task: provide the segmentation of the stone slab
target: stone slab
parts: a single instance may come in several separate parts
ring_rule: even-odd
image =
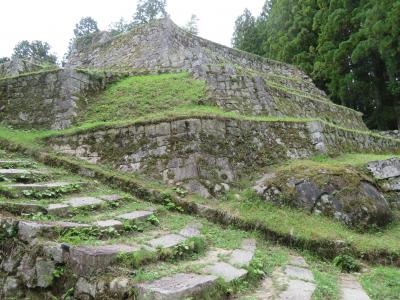
[[[74,208],[90,207],[93,206],[97,207],[105,203],[105,202],[95,197],[79,197],[75,198],[72,198],[64,202],[64,203],[69,205]]]
[[[365,292],[360,284],[354,276],[350,275],[342,275],[341,280],[340,287],[341,285],[341,294],[342,300],[370,300],[369,296]]]
[[[188,238],[193,237],[197,237],[201,235],[200,228],[201,228],[201,224],[189,224],[189,225],[182,229],[179,233],[181,235]]]
[[[121,215],[117,217],[119,219],[131,221],[141,221],[146,219],[150,216],[153,215],[153,212],[149,211],[135,211]]]
[[[97,221],[93,223],[94,226],[102,228],[111,228],[120,229],[123,227],[123,223],[121,221],[115,220],[105,220],[103,221]]]
[[[122,199],[123,199],[123,197],[117,194],[113,194],[111,195],[104,195],[98,196],[98,198],[104,201],[109,202],[118,201]]]
[[[227,263],[223,262],[218,262],[214,264],[209,266],[208,266],[203,269],[204,272],[221,278],[226,282],[231,282],[231,281],[240,279],[247,275],[247,270],[243,269],[239,269]]]
[[[71,209],[70,205],[61,203],[57,203],[53,204],[50,204],[47,208],[47,210],[48,214],[58,216],[67,216],[69,213],[70,207]]]
[[[19,191],[30,190],[41,191],[54,188],[59,188],[68,186],[72,184],[81,184],[81,183],[61,182],[49,182],[45,183],[41,183],[23,184],[9,184],[5,186],[10,189]]]
[[[367,168],[371,171],[375,178],[380,179],[386,179],[400,176],[400,159],[398,158],[390,158],[392,159],[377,161],[371,162],[367,164]]]
[[[396,177],[398,178],[393,178],[388,180],[382,184],[383,188],[387,191],[400,191],[400,177]]]
[[[173,247],[181,243],[186,240],[186,238],[180,235],[174,234],[168,234],[155,239],[149,241],[148,243],[151,247],[156,248],[160,247],[163,248],[168,248]]]
[[[314,277],[312,273],[309,269],[304,268],[290,265],[287,265],[285,269],[285,272],[286,276],[291,278],[296,279],[307,281],[314,281]]]
[[[243,241],[241,245],[241,249],[249,251],[255,252],[256,248],[256,240],[254,239],[247,239],[243,240]]]
[[[251,251],[239,249],[237,249],[232,252],[231,257],[229,261],[229,264],[241,267],[246,266],[248,266],[253,258],[255,252]]]
[[[279,297],[280,300],[311,300],[316,286],[314,283],[302,281],[303,280],[289,280],[287,284],[287,289],[280,294]]]
[[[68,222],[60,222],[62,221],[54,222],[42,222],[44,223],[25,221],[20,221],[18,225],[18,233],[21,239],[28,241],[38,236],[52,236],[59,233],[58,229],[68,229],[75,228],[88,227],[88,225],[84,224]]]
[[[94,271],[103,269],[112,264],[120,253],[133,253],[140,250],[139,246],[132,245],[119,244],[115,245],[89,246],[83,246],[71,247],[67,258],[74,271],[78,273],[83,276],[89,275],[93,273]]]
[[[138,300],[171,300],[196,299],[196,295],[208,289],[214,285],[217,279],[216,276],[209,275],[187,274],[179,273],[181,274],[176,274],[170,277],[166,277],[149,283],[140,284],[136,286],[138,292],[137,297]]]

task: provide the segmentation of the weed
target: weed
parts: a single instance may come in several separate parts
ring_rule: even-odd
[[[340,255],[336,257],[335,257],[333,261],[334,265],[338,267],[343,271],[341,272],[348,272],[348,273],[352,272],[356,272],[360,270],[360,265],[358,261],[352,257],[348,255]]]

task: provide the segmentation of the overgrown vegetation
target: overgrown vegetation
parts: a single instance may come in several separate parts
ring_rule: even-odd
[[[186,73],[178,73],[174,74],[150,75],[129,77],[118,82],[109,87],[104,93],[91,99],[87,108],[87,111],[82,113],[78,122],[80,124],[85,123],[108,122],[112,121],[131,120],[137,117],[152,113],[156,113],[181,107],[196,104],[206,97],[205,83],[203,81],[192,79],[190,75]]]
[[[400,268],[389,267],[379,266],[381,267],[376,267],[364,274],[361,278],[361,282],[364,288],[372,299],[377,300],[383,299],[388,300],[395,300],[399,299],[400,291]]]

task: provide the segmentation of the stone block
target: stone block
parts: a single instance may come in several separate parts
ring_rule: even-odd
[[[116,218],[118,219],[132,221],[141,221],[146,220],[149,216],[153,215],[153,212],[151,211],[134,211],[132,212],[120,215]]]
[[[310,282],[314,281],[314,277],[312,273],[309,269],[304,268],[291,265],[287,265],[285,269],[285,272],[286,276],[291,277],[289,278],[297,279],[305,281],[310,281]]]
[[[123,227],[123,223],[117,220],[107,220],[103,221],[97,221],[93,223],[94,226],[102,228],[110,228],[121,229]]]
[[[99,199],[95,197],[79,197],[75,198],[72,198],[64,202],[64,203],[69,205],[74,208],[93,207],[98,207],[105,203],[104,201]]]
[[[225,282],[230,282],[234,280],[238,280],[241,279],[247,275],[247,270],[243,269],[239,269],[227,263],[223,262],[218,262],[214,264],[206,267],[202,270],[206,273],[222,278]]]
[[[149,241],[148,243],[150,247],[156,248],[160,247],[161,248],[168,248],[176,246],[186,240],[186,238],[180,235],[174,234],[168,234],[155,239]]]
[[[179,273],[181,274],[176,274],[170,277],[166,277],[149,283],[138,284],[136,287],[138,291],[138,300],[182,300],[192,298],[204,291],[212,287],[216,282],[217,278],[216,276],[192,274],[187,274]]]

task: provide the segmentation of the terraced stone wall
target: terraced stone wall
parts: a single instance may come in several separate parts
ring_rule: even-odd
[[[72,124],[74,118],[78,113],[78,101],[85,102],[86,97],[91,93],[103,89],[106,83],[113,80],[119,76],[113,75],[95,76],[82,71],[57,69],[56,70],[33,73],[10,78],[0,79],[0,121],[21,128],[41,128],[62,129],[68,127]]]
[[[225,109],[252,114],[266,114],[274,116],[286,115],[296,117],[317,117],[332,123],[355,129],[367,130],[360,113],[341,106],[335,105],[328,99],[323,91],[319,90],[303,72],[293,66],[265,59],[261,57],[226,47],[192,35],[181,29],[168,19],[164,19],[142,27],[138,27],[127,33],[113,38],[106,32],[94,34],[87,40],[76,44],[69,59],[69,66],[74,67],[82,67],[86,68],[124,70],[143,69],[165,71],[189,71],[197,78],[201,78],[207,81],[211,104],[217,105]]]
[[[386,151],[399,148],[400,143],[390,139],[379,139],[366,135],[360,135],[338,129],[334,130],[317,122],[259,122],[220,118],[193,117],[189,119],[180,119],[150,123],[142,123],[119,128],[100,129],[74,135],[53,137],[49,142],[55,150],[87,160],[93,163],[107,163],[123,171],[148,174],[169,184],[183,184],[187,189],[207,195],[224,188],[228,189],[228,184],[247,172],[252,172],[279,160],[303,158],[320,153],[335,153],[343,151]]]

